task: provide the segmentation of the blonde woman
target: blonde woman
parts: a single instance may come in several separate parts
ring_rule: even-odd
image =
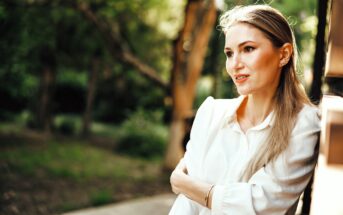
[[[228,214],[233,215],[248,214],[294,214],[300,196],[312,176],[318,153],[317,147],[318,133],[320,129],[317,108],[312,106],[296,76],[296,45],[293,33],[287,21],[281,13],[269,6],[263,5],[236,7],[222,15],[220,24],[225,35],[226,70],[234,82],[238,92],[241,96],[235,99],[219,99],[207,98],[198,110],[184,157],[179,163],[171,175],[170,180],[173,192],[179,194],[169,214],[181,215],[186,214]]]

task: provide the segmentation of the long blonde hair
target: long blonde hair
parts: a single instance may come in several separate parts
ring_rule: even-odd
[[[247,165],[247,166],[241,177],[241,181],[248,181],[252,175],[266,164],[275,160],[289,145],[291,134],[293,128],[298,114],[305,104],[311,104],[296,74],[297,64],[297,51],[294,34],[285,17],[277,10],[267,5],[250,5],[248,6],[237,6],[223,14],[220,18],[220,26],[224,32],[233,25],[237,23],[243,23],[248,24],[262,31],[268,39],[272,42],[274,46],[279,48],[286,43],[292,44],[293,48],[293,52],[289,61],[282,69],[279,83],[274,98],[274,125],[271,129],[267,138]]]

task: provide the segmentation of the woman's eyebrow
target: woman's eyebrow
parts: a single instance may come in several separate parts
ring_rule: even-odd
[[[251,43],[256,43],[254,41],[248,40],[246,41],[244,41],[238,44],[238,47],[241,47],[247,44],[248,43],[253,42]],[[224,52],[228,50],[230,50],[232,49],[228,47],[224,47]]]
[[[254,41],[248,40],[246,41],[245,41],[241,43],[238,45],[239,47],[243,46],[248,43],[254,43]]]

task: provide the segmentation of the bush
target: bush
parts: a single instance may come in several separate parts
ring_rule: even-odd
[[[147,112],[141,109],[140,109],[129,117],[122,125],[122,133],[119,139],[117,150],[124,153],[134,156],[142,157],[147,158],[159,157],[163,155],[165,148],[167,137],[168,132],[166,126],[163,125],[162,120],[162,112]]]
[[[91,199],[90,200],[92,205],[94,206],[98,206],[102,205],[107,204],[113,201],[112,198],[111,194],[110,192],[106,190],[104,190],[96,192],[91,195]]]
[[[75,135],[76,133],[77,128],[77,124],[74,118],[64,117],[66,118],[61,119],[59,123],[57,123],[56,128],[56,130],[60,133],[64,135],[69,135],[67,136]]]
[[[24,117],[23,120],[24,122],[26,127],[30,129],[39,129],[40,127],[39,123],[37,119],[37,117],[34,113],[30,113]]]

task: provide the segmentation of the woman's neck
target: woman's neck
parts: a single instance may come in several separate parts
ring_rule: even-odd
[[[273,101],[272,96],[266,96],[268,95],[263,96],[249,95],[244,98],[244,99],[241,105],[238,109],[237,111],[238,121],[241,127],[244,132],[248,129],[257,125],[263,122],[273,109]]]

